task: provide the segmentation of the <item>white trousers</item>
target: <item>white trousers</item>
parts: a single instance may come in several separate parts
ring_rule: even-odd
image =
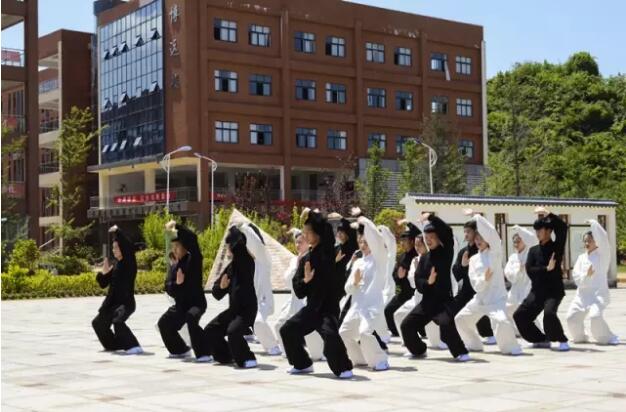
[[[317,361],[323,359],[323,341],[318,332],[313,332],[305,336],[305,344],[310,357],[313,361]],[[274,326],[275,333],[284,356],[285,356],[284,346],[282,341],[282,337],[280,333],[280,329],[285,323],[289,319],[298,311],[291,312],[288,307],[281,312]]]
[[[356,313],[351,314],[349,311],[339,330],[339,333],[346,347],[348,356],[355,365],[366,365],[372,368],[381,362],[387,361],[388,357],[387,353],[382,350],[377,340],[372,331],[364,330],[368,328],[361,328],[362,318]]]
[[[577,295],[571,303],[567,315],[567,320],[569,331],[574,342],[584,342],[588,341],[588,337],[585,332],[584,323],[585,317],[589,314],[590,324],[590,328],[591,334],[596,342],[600,344],[608,344],[610,340],[615,338],[604,318],[603,313],[606,306],[600,299],[590,300],[589,302],[585,302]]]
[[[278,346],[278,341],[274,333],[267,320],[267,318],[262,315],[260,311],[258,311],[256,316],[253,328],[256,336],[265,351],[269,351],[269,350]]]
[[[499,349],[504,354],[508,354],[521,349],[519,344],[516,338],[513,323],[507,315],[505,311],[505,306],[503,303],[501,308],[484,306],[477,303],[474,297],[455,317],[455,322],[459,333],[468,350],[473,351],[483,351],[483,344],[481,338],[477,330],[476,325],[479,319],[485,315],[489,317]]]
[[[429,322],[424,328],[431,348],[439,349],[442,342],[440,336],[440,330],[438,325],[433,322]],[[401,307],[394,312],[394,320],[397,330],[401,330],[400,326],[402,322],[410,312],[417,305],[415,299],[413,298],[404,303]],[[402,338],[402,334],[400,334],[401,340]]]

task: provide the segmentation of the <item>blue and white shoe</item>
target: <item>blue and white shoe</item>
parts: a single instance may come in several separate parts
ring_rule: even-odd
[[[496,345],[497,343],[495,336],[489,336],[483,340],[483,344],[486,345]]]
[[[138,355],[144,353],[143,349],[139,346],[136,346],[126,350],[124,353],[126,355]]]
[[[248,369],[252,368],[256,368],[258,365],[257,361],[255,360],[246,360],[244,363],[243,368]]]
[[[313,370],[313,366],[308,367],[303,369],[298,369],[293,367],[288,369],[286,372],[291,375],[306,374],[313,373],[314,369]]]
[[[350,379],[354,376],[352,371],[350,370],[346,370],[348,371],[341,372],[339,376],[337,377],[340,379]]]
[[[569,351],[570,350],[570,346],[569,346],[568,342],[560,342],[558,347],[557,350],[563,352]]]

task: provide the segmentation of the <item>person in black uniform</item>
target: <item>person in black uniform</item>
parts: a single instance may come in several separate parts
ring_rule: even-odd
[[[287,358],[292,368],[287,371],[292,374],[309,373],[313,371],[312,362],[303,344],[303,337],[314,331],[318,331],[324,342],[324,348],[323,352],[333,373],[340,378],[352,378],[352,363],[348,358],[346,349],[338,331],[336,292],[333,288],[335,271],[334,260],[334,236],[332,227],[320,213],[305,209],[304,213],[306,218],[303,230],[303,234],[310,247],[309,252],[300,260],[297,271],[292,281],[293,289],[296,296],[301,299],[307,297],[306,306],[283,324],[280,330]]]
[[[347,270],[347,267],[354,253],[358,250],[357,235],[356,230],[351,227],[350,221],[344,218],[341,218],[339,226],[337,228],[337,234],[336,236],[338,243],[335,248],[335,270],[337,297],[338,303],[345,294],[345,283],[349,274]]]
[[[251,351],[244,336],[248,333],[254,323],[258,309],[258,304],[254,284],[255,262],[246,247],[246,236],[235,226],[231,226],[225,241],[232,259],[224,271],[216,280],[212,289],[213,296],[219,301],[228,294],[229,300],[229,307],[208,323],[204,330],[214,358],[219,363],[230,363],[234,361],[241,368],[253,368],[258,365],[255,356]]]
[[[427,220],[428,224],[424,228],[425,242],[429,249],[428,253],[419,261],[415,277],[416,288],[423,296],[421,301],[406,317],[401,325],[402,338],[409,352],[407,355],[411,357],[424,357],[428,346],[418,337],[418,331],[432,320],[440,327],[442,341],[447,345],[453,357],[459,361],[466,361],[470,360],[467,350],[459,335],[454,321],[450,271],[454,254],[454,241],[452,229],[446,223],[436,216],[427,213],[422,216],[423,221]]]
[[[100,308],[98,314],[92,321],[93,328],[99,340],[106,351],[124,350],[126,354],[140,354],[144,352],[130,329],[125,323],[136,308],[134,292],[137,269],[134,246],[117,226],[112,226],[109,231],[112,235],[112,251],[116,261],[112,268],[107,257],[104,261],[103,271],[97,274],[96,279],[101,288],[108,288],[107,294]],[[113,324],[113,331],[110,329]]]
[[[199,324],[200,319],[206,309],[207,305],[202,282],[202,256],[195,233],[171,220],[166,225],[166,230],[176,233],[176,237],[172,239],[172,249],[177,261],[176,265],[169,274],[169,282],[166,281],[167,293],[174,298],[175,302],[161,317],[158,322],[158,326],[162,339],[172,358],[185,358],[190,356],[190,349],[180,335],[179,330],[187,323],[191,343],[197,362],[212,362],[206,342],[203,331]]]
[[[539,217],[533,224],[539,243],[529,249],[525,267],[531,282],[531,291],[527,297],[513,315],[514,320],[521,336],[535,347],[550,348],[550,342],[559,342],[558,350],[567,352],[570,348],[557,313],[558,308],[565,294],[562,279],[562,271],[561,266],[565,250],[568,226],[560,217],[548,212],[544,207],[537,207],[534,212],[544,214],[544,217]],[[534,321],[541,311],[544,311],[543,322],[545,334],[535,325]],[[554,232],[555,238],[554,242],[551,237]]]
[[[395,295],[389,302],[385,308],[385,316],[388,328],[392,335],[396,337],[400,335],[396,327],[393,315],[403,304],[412,298],[414,294],[414,290],[410,285],[407,276],[412,261],[417,255],[415,248],[415,239],[421,232],[416,226],[409,222],[406,226],[406,230],[401,235],[401,245],[403,252],[396,263],[393,273],[393,278],[396,285],[396,291]],[[425,336],[424,329],[419,331],[420,335]]]
[[[459,288],[454,299],[454,316],[473,298],[476,293],[472,287],[468,275],[469,263],[469,259],[479,251],[474,241],[477,231],[476,223],[473,219],[464,224],[464,235],[467,245],[460,250],[456,258],[452,271],[458,284]],[[481,337],[485,338],[484,344],[491,345],[495,345],[496,341],[492,327],[488,316],[482,316],[476,324],[477,329]]]

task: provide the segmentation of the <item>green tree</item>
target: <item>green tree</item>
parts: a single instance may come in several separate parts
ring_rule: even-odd
[[[425,193],[429,192],[428,169],[428,152],[425,147],[419,144],[414,140],[409,140],[404,144],[403,155],[399,163],[400,168],[399,195],[402,196],[407,193]]]
[[[50,206],[60,207],[61,223],[52,225],[50,229],[53,234],[62,241],[61,254],[71,251],[73,246],[83,241],[91,228],[92,224],[79,225],[77,221],[81,219],[79,206],[87,201],[85,188],[87,176],[87,161],[92,148],[92,141],[99,135],[99,130],[93,130],[94,119],[89,108],[81,109],[72,106],[69,114],[64,118],[56,145],[59,155],[59,161],[61,177],[60,183],[53,188],[53,194]]]
[[[375,145],[368,150],[368,156],[366,169],[364,179],[357,180],[356,184],[358,193],[361,199],[361,203],[364,207],[367,214],[371,216],[376,216],[383,206],[384,201],[388,198],[388,183],[391,172],[382,165],[382,158],[384,151],[379,147]]]

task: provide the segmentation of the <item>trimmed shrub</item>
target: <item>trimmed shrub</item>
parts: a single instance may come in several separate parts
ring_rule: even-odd
[[[55,268],[59,275],[77,275],[89,271],[90,267],[87,260],[75,256],[52,254],[47,254],[41,259],[43,264],[46,266]]]
[[[16,241],[10,257],[9,266],[14,266],[27,269],[27,272],[33,273],[37,267],[40,256],[40,253],[36,243],[33,239],[21,239]]]
[[[151,249],[149,248],[136,252],[136,258],[138,269],[143,270],[149,270],[152,268],[155,261],[160,258],[163,258],[164,252],[163,250]]]

